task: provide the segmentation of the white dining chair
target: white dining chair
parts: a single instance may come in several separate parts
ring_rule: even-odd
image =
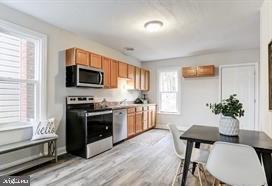
[[[177,156],[180,160],[180,162],[177,168],[175,176],[173,180],[172,185],[174,185],[177,177],[180,173],[180,170],[183,165],[185,157],[186,150],[186,146],[182,140],[180,138],[181,133],[177,128],[175,124],[169,124],[168,126],[171,133],[173,139],[174,149]],[[193,163],[197,163],[197,167],[198,177],[200,184],[202,186],[201,172],[202,173],[203,173],[206,178],[204,167],[207,161],[209,155],[209,151],[196,148],[193,148],[192,154],[191,157],[191,162]]]
[[[207,162],[206,167],[210,174],[220,181],[226,184],[238,186],[257,186],[266,185],[266,180],[265,173],[262,167],[258,157],[255,151],[252,147],[245,145],[229,143],[221,142],[215,142],[212,148]]]

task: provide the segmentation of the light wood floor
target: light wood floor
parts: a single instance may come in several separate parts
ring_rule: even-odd
[[[171,185],[179,160],[176,157],[173,150],[172,140],[169,132],[165,130],[154,129],[122,143],[116,146],[112,149],[93,158],[89,159],[84,159],[79,157],[67,156],[58,162],[57,164],[51,163],[29,172],[24,173],[24,175],[31,175],[31,185],[43,186],[41,185],[60,186],[64,185],[75,186],[79,185],[86,186],[91,186],[102,185],[107,186],[111,185],[116,186],[122,185],[135,186],[141,185],[142,186],[162,186]],[[192,186],[199,185],[197,179],[190,174],[189,175],[187,185]],[[177,181],[175,185],[181,185]]]

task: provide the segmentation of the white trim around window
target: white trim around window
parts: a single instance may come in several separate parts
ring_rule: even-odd
[[[157,96],[158,108],[159,106],[158,111],[159,114],[174,115],[180,115],[181,109],[181,76],[180,67],[176,66],[178,67],[163,67],[158,69],[157,72]],[[161,110],[162,106],[161,99],[161,94],[164,92],[161,92],[161,83],[160,74],[163,72],[176,72],[177,74],[177,83],[176,85],[177,91],[175,91],[176,93],[176,111],[171,112],[170,110],[169,112]]]
[[[32,82],[39,82],[36,88],[36,93],[39,97],[35,103],[35,108],[37,109],[35,112],[35,119],[37,120],[46,119],[47,115],[47,37],[46,35],[18,25],[10,22],[5,21],[0,19],[0,32],[5,32],[10,33],[15,36],[22,38],[26,38],[35,42],[35,66],[36,64],[35,71],[35,78]],[[0,131],[18,129],[16,128],[32,127],[31,123],[22,123],[18,124],[14,123],[9,123],[5,124],[1,124]],[[6,78],[2,77],[4,81],[4,79]]]

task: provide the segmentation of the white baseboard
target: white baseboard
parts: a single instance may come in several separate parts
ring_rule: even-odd
[[[57,154],[59,155],[57,156],[62,155],[67,153],[66,148],[65,146],[61,147],[60,147],[57,149],[58,153]]]
[[[168,124],[158,124],[157,123],[156,128],[161,129],[167,129],[168,130],[169,129],[167,125]],[[185,127],[187,126],[181,126],[177,125],[178,130],[183,131],[185,131],[189,129],[190,127],[191,126]]]

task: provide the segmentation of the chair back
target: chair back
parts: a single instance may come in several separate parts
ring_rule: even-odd
[[[261,165],[258,157],[255,151],[251,146],[231,143],[220,142],[216,142],[213,146],[210,153],[206,166],[207,170],[215,177],[221,181],[227,184],[239,186],[237,185],[250,185],[254,186],[261,185],[266,185],[266,179],[264,171]]]
[[[182,140],[180,138],[181,133],[177,128],[175,124],[169,124],[168,126],[171,133],[172,139],[173,137],[173,143],[175,152],[179,158],[184,157],[186,149],[186,147]]]

